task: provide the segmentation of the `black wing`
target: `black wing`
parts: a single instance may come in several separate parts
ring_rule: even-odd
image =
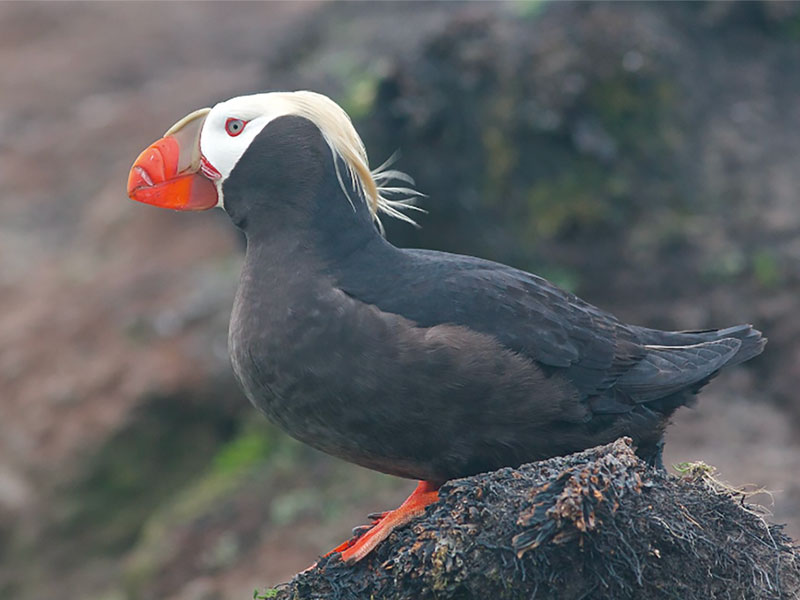
[[[556,287],[540,277],[497,263],[471,257],[424,250],[404,250],[403,260],[383,265],[379,271],[353,269],[342,274],[339,283],[342,290],[364,302],[378,306],[381,310],[401,315],[425,327],[446,323],[457,324],[493,336],[510,349],[562,373],[586,397],[600,394],[643,359],[648,352],[634,332],[611,315]],[[365,271],[373,274],[368,280],[364,275]]]
[[[762,351],[766,340],[749,325],[739,325],[720,330],[669,332],[628,325],[538,276],[494,262],[472,257],[425,250],[398,250],[390,246],[393,251],[390,257],[374,255],[372,264],[354,263],[339,272],[337,277],[341,290],[360,300],[378,306],[381,310],[401,315],[425,327],[446,323],[460,325],[493,336],[508,348],[567,378],[584,398],[591,398],[592,411],[607,413],[628,412],[634,406],[684,391],[695,392],[724,366],[748,360]]]

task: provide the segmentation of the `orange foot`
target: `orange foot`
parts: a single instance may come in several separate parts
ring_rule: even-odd
[[[381,542],[389,536],[394,529],[406,524],[424,513],[425,508],[438,500],[438,490],[441,484],[425,481],[420,481],[417,487],[407,499],[397,509],[374,515],[370,515],[375,521],[371,528],[364,534],[356,539],[349,540],[341,544],[329,552],[324,556],[339,552],[343,562],[348,563],[358,562],[366,556]]]

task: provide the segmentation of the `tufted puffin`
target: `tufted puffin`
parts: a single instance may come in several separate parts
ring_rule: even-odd
[[[398,509],[381,514],[367,533],[334,549],[346,563],[361,560],[395,528],[423,513],[445,480],[570,453],[630,435],[644,459],[659,467],[664,428],[675,409],[686,404],[722,367],[738,364],[760,354],[766,341],[750,324],[698,331],[662,331],[625,323],[535,275],[480,258],[426,250],[396,248],[382,236],[381,214],[412,221],[404,209],[416,207],[412,179],[386,165],[371,170],[365,149],[347,114],[329,98],[310,91],[264,93],[234,98],[185,116],[136,159],[128,179],[128,195],[135,200],[179,211],[222,207],[247,239],[247,250],[230,320],[229,347],[234,373],[250,401],[288,434],[324,452],[374,470],[420,481],[415,491]]]

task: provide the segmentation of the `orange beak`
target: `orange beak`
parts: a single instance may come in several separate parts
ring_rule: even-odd
[[[128,196],[133,200],[165,208],[180,210],[204,210],[212,208],[218,204],[218,196],[216,186],[201,170],[202,156],[200,150],[200,132],[210,108],[196,111],[185,117],[168,130],[164,137],[152,144],[137,157],[130,171],[127,186]]]

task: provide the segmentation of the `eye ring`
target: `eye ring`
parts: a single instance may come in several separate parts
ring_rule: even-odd
[[[225,124],[225,130],[228,135],[232,137],[235,137],[242,133],[248,121],[236,118],[228,118]]]

